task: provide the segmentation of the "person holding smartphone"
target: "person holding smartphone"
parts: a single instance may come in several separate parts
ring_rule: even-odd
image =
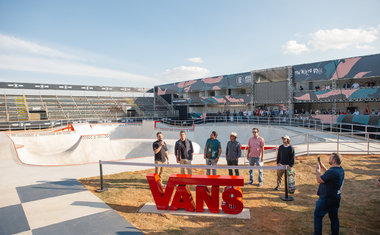
[[[331,223],[331,234],[335,235],[339,235],[339,226],[338,211],[340,204],[342,188],[344,181],[344,177],[345,175],[344,170],[341,166],[341,160],[340,156],[336,153],[332,153],[329,159],[330,169],[327,170],[323,163],[320,162],[320,158],[318,158],[318,162],[316,166],[316,179],[319,184],[317,195],[320,197],[316,203],[314,214],[314,235],[322,235],[322,224],[323,218],[328,212]],[[321,176],[321,169],[325,173]]]

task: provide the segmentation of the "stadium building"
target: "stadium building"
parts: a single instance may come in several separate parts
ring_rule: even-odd
[[[161,85],[154,88],[155,94],[161,96],[179,110],[182,117],[186,117],[188,112],[195,117],[206,115],[249,116],[289,116],[309,118],[316,118],[326,122],[332,122],[343,121],[364,124],[379,125],[380,107],[380,54],[356,57],[283,67],[273,68],[229,75],[224,75]]]
[[[60,84],[43,84],[4,82],[0,82],[0,121],[3,126],[12,126],[33,127],[34,122],[50,126],[58,120],[128,121],[132,118],[166,118],[183,120],[210,117],[224,117],[227,121],[231,117],[249,119],[255,116],[315,119],[328,123],[344,122],[379,126],[380,117],[380,54],[371,55],[259,70],[227,75],[223,75],[160,85],[153,88],[114,87]]]

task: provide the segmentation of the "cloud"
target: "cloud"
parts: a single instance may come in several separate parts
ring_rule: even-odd
[[[359,49],[365,49],[372,48],[367,44],[374,42],[377,38],[378,30],[374,28],[367,30],[359,28],[357,29],[341,29],[323,30],[319,30],[312,34],[312,39],[308,41],[308,44],[312,46],[317,50],[325,51],[331,49],[344,49],[353,46]]]
[[[282,47],[282,52],[285,54],[294,54],[298,55],[304,52],[317,51],[326,51],[332,49],[341,50],[349,48],[364,49],[374,49],[370,44],[374,42],[378,39],[379,29],[380,31],[380,25],[376,28],[372,27],[367,29],[359,28],[335,29],[318,30],[318,31],[309,34],[308,38],[304,39],[308,41],[305,43],[300,43],[294,40],[287,41]]]
[[[51,74],[64,75],[82,76],[86,77],[107,78],[118,80],[123,80],[127,81],[132,80],[137,80],[141,82],[153,82],[157,81],[152,78],[123,71],[111,69],[103,68],[91,65],[75,62],[58,59],[41,58],[30,56],[6,55],[0,55],[0,69],[45,73]]]
[[[153,78],[120,70],[101,67],[88,63],[94,59],[91,58],[81,57],[52,48],[40,45],[36,43],[29,41],[6,35],[0,33],[0,69],[17,71],[43,73],[47,74],[66,75],[73,76],[79,80],[84,77],[93,78],[121,80],[129,83],[130,84],[136,84],[141,85],[154,84],[158,81]]]
[[[194,63],[203,63],[203,59],[199,57],[191,57],[193,58],[188,58],[187,60]]]
[[[309,50],[305,44],[300,44],[296,42],[298,41],[292,40],[291,40],[287,42],[282,46],[282,50],[284,54],[294,54],[298,55]]]
[[[58,50],[36,44],[36,43],[24,40],[11,36],[6,35],[4,34],[0,34],[0,51],[8,53],[10,53],[31,54],[41,56],[55,58],[59,58],[73,60],[81,60],[81,58],[77,56],[64,53]]]
[[[166,71],[161,74],[162,79],[167,81],[170,82],[180,81],[193,79],[205,77],[208,75],[209,71],[208,69],[202,67],[192,66],[180,66],[175,68],[164,70]]]

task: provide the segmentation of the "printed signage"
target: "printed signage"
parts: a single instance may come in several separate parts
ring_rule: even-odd
[[[239,214],[243,209],[242,191],[238,186],[244,186],[244,180],[242,176],[194,175],[174,174],[170,176],[165,189],[163,189],[160,178],[156,173],[147,174],[147,179],[158,210],[173,210],[184,209],[191,212],[204,212],[204,203],[211,213],[219,213],[219,194],[220,186],[226,186],[222,194],[222,199],[223,199],[221,207],[224,213],[231,214]],[[188,185],[196,185],[195,203],[193,197],[193,196]],[[175,191],[173,199],[170,203],[174,189]],[[210,191],[208,186],[211,186],[211,193]]]

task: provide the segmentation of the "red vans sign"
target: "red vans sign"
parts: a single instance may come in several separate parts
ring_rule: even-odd
[[[219,213],[219,196],[220,186],[226,186],[222,194],[222,199],[223,199],[221,207],[224,212],[230,214],[239,214],[243,209],[242,191],[238,186],[244,186],[244,180],[242,176],[221,176],[217,175],[213,176],[201,175],[194,175],[174,174],[169,177],[165,190],[163,188],[158,174],[152,173],[147,175],[147,179],[155,202],[158,210],[166,210],[169,208],[172,210],[185,209],[186,211],[197,212],[204,212],[204,203],[212,213]],[[188,185],[196,185],[195,201]],[[171,200],[174,191],[175,191],[173,199]]]

